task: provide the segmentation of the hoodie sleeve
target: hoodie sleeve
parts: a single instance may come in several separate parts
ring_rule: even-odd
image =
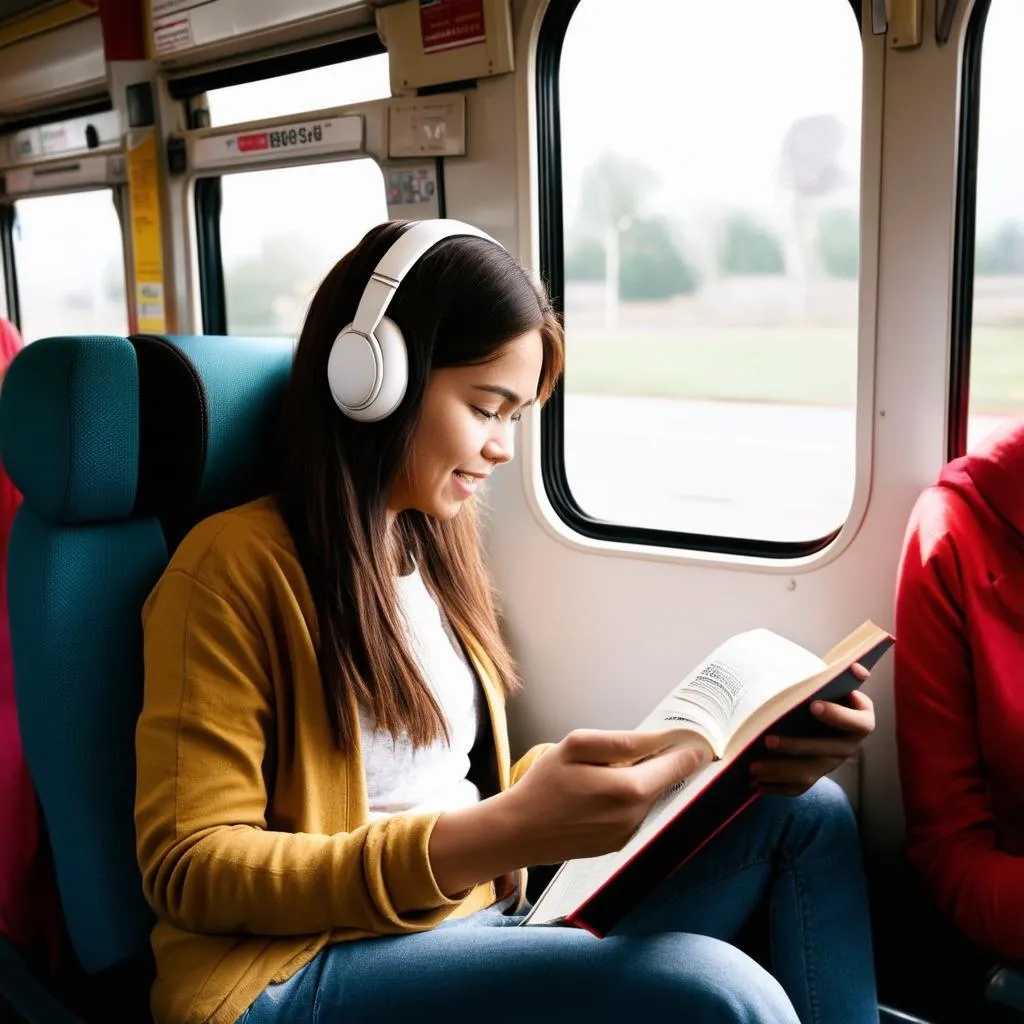
[[[899,572],[895,618],[896,645],[894,690],[899,763],[907,827],[907,855],[945,914],[973,941],[1008,958],[1024,959],[1024,859],[998,850],[993,809],[977,728],[976,697],[963,594],[961,559],[971,555],[958,550],[948,528],[949,514],[938,491],[923,494],[910,521]]]

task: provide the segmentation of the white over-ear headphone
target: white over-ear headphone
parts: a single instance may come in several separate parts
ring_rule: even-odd
[[[354,420],[372,422],[384,419],[396,409],[404,396],[408,380],[408,356],[405,341],[398,326],[385,315],[389,304],[405,276],[422,256],[444,239],[457,236],[474,236],[500,243],[472,225],[455,220],[439,219],[415,222],[399,236],[378,263],[365,287],[352,322],[340,331],[333,344],[328,361],[327,374],[332,397],[340,410]]]

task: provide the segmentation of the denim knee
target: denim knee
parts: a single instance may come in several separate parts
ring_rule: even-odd
[[[705,1024],[799,1024],[798,1015],[778,980],[764,968],[736,946],[711,937],[688,935],[686,947],[687,970],[681,974],[666,968],[658,980],[646,979],[648,983],[663,989],[662,998],[655,1000],[662,1009],[670,1006],[686,1019],[698,1020]],[[680,986],[674,993],[663,991]],[[694,976],[699,977],[699,984],[693,985]],[[646,990],[647,999],[651,997],[651,989]]]
[[[858,840],[858,827],[854,813],[845,791],[833,780],[827,777],[821,779],[799,797],[793,798],[794,814],[802,824],[815,830],[837,838],[841,841]]]

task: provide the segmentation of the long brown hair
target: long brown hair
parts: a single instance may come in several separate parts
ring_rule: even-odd
[[[350,749],[356,737],[358,705],[372,713],[377,727],[422,746],[448,733],[443,716],[408,647],[396,599],[394,539],[414,560],[456,632],[473,637],[486,650],[506,694],[518,686],[514,662],[499,630],[492,591],[485,569],[473,499],[452,520],[440,521],[410,509],[395,518],[395,537],[388,537],[387,502],[392,483],[406,462],[431,370],[487,362],[497,357],[506,342],[537,328],[544,344],[539,400],[547,399],[564,365],[562,329],[544,291],[506,250],[484,239],[464,235],[443,240],[416,263],[400,285],[386,313],[403,332],[409,355],[409,386],[397,410],[379,423],[350,421],[335,407],[325,373],[331,346],[339,331],[353,320],[358,301],[373,268],[409,223],[389,222],[372,229],[327,275],[314,297],[299,340],[281,421],[276,501],[291,532],[312,593],[317,619],[318,663],[335,740],[340,749]]]

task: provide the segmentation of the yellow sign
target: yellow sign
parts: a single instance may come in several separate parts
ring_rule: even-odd
[[[162,228],[161,222],[157,136],[155,130],[149,129],[129,148],[128,171],[134,268],[136,323],[132,328],[145,333],[164,333],[167,329],[164,283]]]

